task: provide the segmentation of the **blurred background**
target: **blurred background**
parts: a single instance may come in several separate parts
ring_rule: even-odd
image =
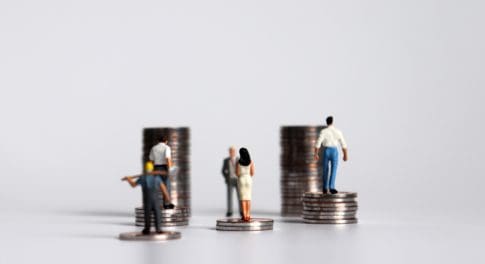
[[[73,212],[87,210],[130,213],[141,203],[139,190],[132,190],[119,178],[141,172],[142,132],[143,127],[170,127],[187,126],[191,128],[191,159],[192,203],[194,215],[210,213],[217,217],[225,214],[225,186],[220,170],[229,145],[248,147],[256,164],[253,194],[253,210],[278,215],[280,208],[279,128],[283,125],[322,125],[327,114],[335,116],[335,125],[343,131],[349,146],[349,162],[340,164],[337,189],[359,192],[360,211],[370,215],[401,215],[417,219],[434,217],[458,224],[484,220],[482,191],[485,148],[483,117],[485,50],[484,16],[485,4],[481,1],[396,1],[371,0],[367,1],[273,1],[189,1],[36,1],[0,1],[0,169],[2,176],[0,207],[8,215],[17,212]]]

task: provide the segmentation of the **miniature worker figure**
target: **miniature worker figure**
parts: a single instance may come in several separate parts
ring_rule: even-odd
[[[170,168],[172,167],[171,150],[170,146],[167,145],[169,139],[165,136],[161,136],[159,139],[159,143],[152,147],[149,154],[149,160],[153,162],[154,166],[154,170],[158,171],[167,172],[160,176],[159,176],[167,188],[169,194],[171,189],[171,184],[169,174]],[[164,209],[166,206],[167,202],[164,198]]]
[[[240,156],[236,168],[236,174],[238,178],[237,183],[240,197],[239,197],[243,214],[242,219],[244,221],[249,222],[251,218],[250,216],[250,212],[252,189],[252,178],[254,174],[254,162],[251,161],[250,154],[246,148],[242,148],[238,151]]]
[[[236,156],[236,149],[233,145],[229,149],[229,157],[225,158],[223,162],[222,173],[224,177],[227,188],[227,206],[226,217],[231,217],[233,214],[233,196],[234,190],[236,190],[238,202],[239,210],[242,217],[241,205],[239,199],[239,192],[237,186],[236,165],[238,159]]]
[[[327,127],[321,130],[317,141],[315,145],[314,152],[314,159],[319,161],[319,156],[320,148],[323,144],[323,156],[322,160],[323,164],[323,173],[322,177],[323,185],[323,193],[328,193],[329,190],[331,194],[335,194],[339,192],[335,188],[335,182],[338,164],[338,149],[339,145],[342,149],[343,155],[343,161],[347,161],[348,157],[347,150],[347,146],[343,136],[342,132],[333,126],[333,117],[329,115],[326,119]]]
[[[155,219],[155,227],[157,233],[161,233],[160,224],[161,213],[160,212],[160,202],[158,196],[159,190],[161,190],[165,200],[170,201],[170,198],[166,187],[158,176],[167,173],[162,171],[153,171],[153,163],[147,162],[145,165],[145,172],[141,175],[129,176],[122,178],[123,181],[127,181],[134,189],[137,185],[141,185],[143,194],[143,202],[144,214],[145,226],[142,232],[145,236],[146,235],[150,234],[151,218],[151,213],[153,212]],[[174,205],[169,201],[169,207],[174,208]]]

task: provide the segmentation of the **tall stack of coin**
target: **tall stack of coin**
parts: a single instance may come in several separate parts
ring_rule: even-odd
[[[161,209],[161,213],[160,224],[161,227],[182,226],[188,225],[189,211],[185,208],[176,207],[175,209]],[[142,207],[137,207],[139,208],[135,208],[136,222],[136,226],[144,226],[144,211]],[[151,214],[151,226],[155,226],[155,222],[153,214]]]
[[[169,175],[171,183],[170,186],[170,195],[173,203],[176,207],[175,211],[166,210],[165,216],[172,215],[168,218],[177,218],[190,216],[190,198],[191,200],[190,191],[190,129],[187,127],[174,128],[168,127],[163,127],[161,128],[147,128],[143,129],[143,133],[142,162],[143,164],[149,160],[149,154],[152,147],[159,143],[160,136],[166,136],[168,139],[168,144],[171,149],[171,156],[175,170],[171,170]],[[138,219],[142,218],[138,210],[137,212]],[[160,195],[161,202],[163,199],[161,193]]]
[[[346,224],[357,223],[356,213],[358,208],[357,197],[357,193],[347,192],[340,192],[336,194],[324,194],[321,192],[308,192],[302,195],[303,211],[302,215],[304,223],[321,224]]]
[[[284,126],[280,128],[281,157],[280,161],[281,173],[281,214],[284,216],[300,216],[302,212],[302,206],[301,197],[306,192],[314,192],[321,191],[322,186],[321,179],[321,173],[322,167],[321,162],[314,160],[314,146],[318,137],[320,130],[324,128],[323,126]]]

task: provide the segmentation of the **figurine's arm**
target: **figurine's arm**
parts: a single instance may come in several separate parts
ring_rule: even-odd
[[[225,159],[223,162],[223,164],[222,171],[221,171],[224,178],[227,179],[229,175],[229,172],[228,163]]]
[[[342,148],[343,156],[343,160],[345,161],[349,160],[348,159],[347,149],[346,148]]]
[[[324,138],[324,131],[323,129],[320,133],[314,148],[314,158],[315,160],[319,160],[319,154],[320,148],[323,142]]]
[[[343,156],[343,160],[346,161],[348,160],[348,156],[347,145],[342,133],[340,133],[339,142],[342,148]]]
[[[320,148],[315,147],[314,150],[314,159],[318,161],[319,159],[319,154]]]
[[[255,172],[254,163],[255,162],[251,162],[250,169],[250,175],[253,176]]]
[[[155,175],[167,175],[168,173],[164,171],[155,170],[146,174]]]
[[[237,177],[241,176],[239,174],[240,169],[239,164],[238,162],[236,165],[236,171],[235,172]]]
[[[128,182],[133,188],[137,186],[137,182],[133,179],[136,177],[139,177],[139,175],[137,176],[127,176],[122,178],[122,181],[128,181]]]

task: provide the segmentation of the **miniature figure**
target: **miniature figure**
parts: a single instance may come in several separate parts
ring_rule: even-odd
[[[159,143],[152,147],[149,154],[149,159],[154,165],[154,170],[159,171],[165,172],[164,174],[159,176],[162,181],[168,189],[169,194],[171,190],[171,184],[170,179],[169,172],[172,166],[171,152],[171,148],[167,145],[168,141],[167,137],[163,135],[159,139]],[[164,198],[164,207],[167,202]]]
[[[137,185],[141,185],[143,194],[143,204],[144,212],[145,226],[142,232],[145,236],[146,235],[150,234],[151,216],[152,211],[155,218],[155,226],[157,234],[161,234],[162,232],[160,228],[160,219],[161,215],[160,208],[160,203],[158,195],[160,189],[165,201],[167,201],[167,207],[173,210],[174,206],[170,201],[170,198],[166,187],[158,175],[165,175],[168,173],[164,171],[153,171],[154,167],[152,162],[147,162],[145,165],[145,169],[144,174],[140,175],[131,176],[127,176],[122,178],[123,181],[127,181],[134,189]]]
[[[239,191],[237,186],[236,166],[238,159],[236,156],[236,149],[233,145],[229,149],[229,157],[225,158],[223,162],[222,173],[224,177],[227,188],[227,208],[226,217],[231,217],[233,214],[233,194],[234,190],[236,190],[238,202],[239,211],[242,218],[242,214],[241,205],[239,199]]]
[[[239,153],[240,156],[236,168],[236,174],[238,178],[237,183],[240,197],[239,197],[243,214],[242,219],[243,221],[248,222],[251,220],[250,211],[250,204],[252,192],[252,178],[254,174],[254,162],[251,161],[250,154],[246,148],[240,148]]]
[[[321,130],[317,141],[315,145],[314,152],[314,159],[319,161],[319,154],[320,148],[323,144],[323,174],[322,178],[323,184],[323,194],[328,193],[329,189],[331,194],[335,194],[339,192],[335,188],[335,181],[338,164],[338,146],[342,147],[343,157],[343,161],[348,161],[347,146],[343,136],[342,132],[333,126],[333,117],[329,115],[326,119],[327,127]],[[331,167],[331,172],[329,169],[329,164]],[[331,176],[329,178],[329,171]]]

